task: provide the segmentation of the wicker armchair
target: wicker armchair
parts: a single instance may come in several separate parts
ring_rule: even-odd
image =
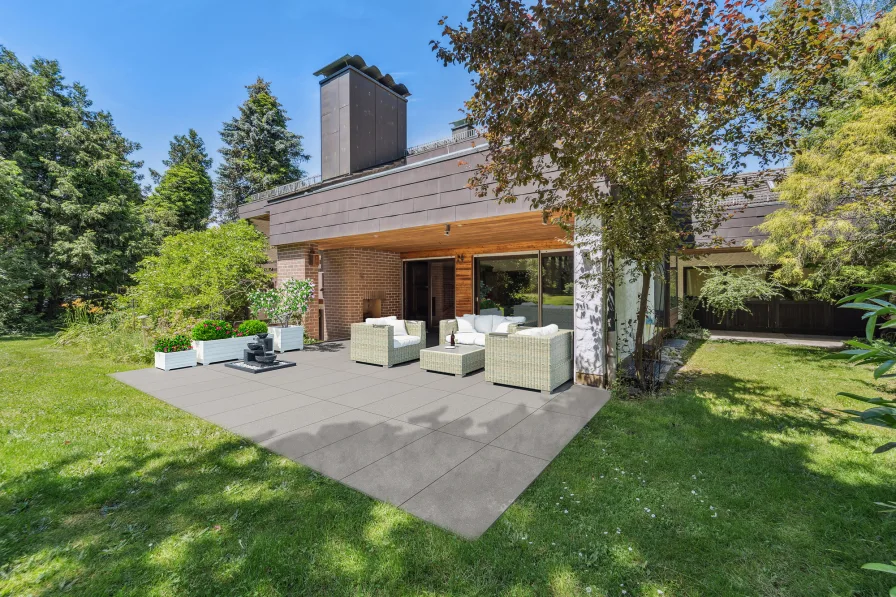
[[[513,334],[521,328],[516,325],[510,325],[508,334],[493,333],[486,335],[485,348],[485,380],[490,383],[497,383],[538,390],[548,394],[561,385],[572,378],[573,364],[573,330],[560,330],[551,336],[523,336]]]
[[[458,327],[457,320],[454,318],[450,319],[440,320],[439,325],[439,344],[443,343],[448,336],[453,332],[457,333]]]
[[[389,367],[401,363],[419,359],[421,349],[425,347],[425,322],[405,320],[405,324],[409,335],[420,337],[420,343],[398,348],[394,348],[394,327],[387,324],[377,324],[355,323],[351,327],[350,360]]]

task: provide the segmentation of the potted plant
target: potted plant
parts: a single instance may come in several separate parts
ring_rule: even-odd
[[[192,348],[190,339],[182,335],[176,335],[172,337],[163,337],[156,340],[154,345],[155,357],[155,367],[167,371],[174,369],[188,367],[195,367],[197,363],[197,351]]]
[[[216,362],[239,359],[242,357],[242,352],[247,346],[245,335],[237,330],[228,322],[221,320],[204,320],[195,326],[192,331],[193,347],[196,351],[198,362],[207,365]]]
[[[291,279],[282,282],[277,288],[252,292],[249,297],[251,309],[257,313],[263,311],[280,326],[269,327],[269,331],[272,335],[274,351],[283,352],[291,350],[302,350],[304,346],[304,328],[302,324],[303,318],[314,295],[314,284],[308,280],[301,280]],[[290,325],[290,320],[295,321],[295,325]]]

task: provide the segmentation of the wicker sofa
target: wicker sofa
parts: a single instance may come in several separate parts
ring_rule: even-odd
[[[405,324],[408,334],[420,338],[418,343],[405,346],[395,347],[394,326],[387,324],[354,323],[351,327],[350,360],[379,365],[385,367],[391,367],[396,364],[419,359],[421,349],[425,347],[425,322],[405,320]]]
[[[503,384],[537,390],[549,394],[558,387],[571,379],[573,370],[573,330],[560,330],[548,336],[528,336],[515,334],[522,327],[511,324],[507,334],[491,333],[486,335],[485,346],[485,382]]]

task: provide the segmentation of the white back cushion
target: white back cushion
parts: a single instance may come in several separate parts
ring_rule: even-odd
[[[407,336],[408,334],[404,320],[390,320],[385,323],[393,326],[394,330],[393,335],[396,336]]]
[[[540,328],[531,328],[523,330],[517,332],[517,335],[528,336],[549,336],[558,332],[560,328],[555,324],[551,324]]]
[[[397,316],[386,316],[388,317],[372,318],[366,318],[364,323],[373,324],[386,324],[392,321],[397,320]]]
[[[474,323],[475,315],[464,315],[461,317],[456,318],[458,328],[457,333],[471,333],[476,331],[474,327]]]
[[[496,317],[500,317],[501,316],[485,315],[479,315],[475,316],[474,323],[474,327],[476,332],[484,333],[488,333],[492,331],[493,321]]]

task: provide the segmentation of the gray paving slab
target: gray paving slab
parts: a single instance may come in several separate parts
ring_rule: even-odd
[[[385,379],[392,379],[404,381],[404,378],[421,373],[418,361],[414,361],[405,363],[388,368],[381,368],[377,371],[373,372],[370,377]]]
[[[419,369],[419,364],[415,362],[417,366],[417,372],[411,375],[402,377],[401,382],[415,385],[424,386],[442,379],[443,375],[433,372],[423,371]]]
[[[310,390],[322,387],[342,381],[353,379],[358,376],[351,374],[338,372],[330,370],[326,370],[320,375],[298,379],[293,379],[273,380],[269,382],[272,385],[301,393],[306,393]]]
[[[440,431],[484,443],[490,442],[536,411],[524,406],[492,401],[464,415],[452,422],[440,428]]]
[[[489,528],[549,463],[549,461],[487,445],[403,504],[402,508],[416,516],[471,539],[477,538]]]
[[[207,417],[232,410],[254,405],[291,394],[288,390],[269,386],[264,386],[260,389],[252,389],[246,392],[237,395],[190,406],[184,408],[184,410],[201,417]]]
[[[489,383],[482,381],[473,385],[458,390],[458,393],[474,396],[491,400],[497,399],[513,390],[513,388]]]
[[[436,431],[423,437],[380,459],[343,479],[344,483],[378,499],[400,505],[424,489],[430,484],[485,446],[481,443],[443,433]]]
[[[437,429],[490,402],[481,398],[459,394],[449,394],[449,395],[401,415],[395,418],[432,429]]]
[[[510,391],[499,396],[496,400],[512,404],[516,404],[533,408],[541,408],[556,396],[554,395],[545,395],[538,391],[516,388],[510,388]],[[495,386],[497,387],[505,387],[507,386]]]
[[[396,394],[384,399],[364,405],[360,409],[394,418],[449,395],[446,391],[422,387],[413,387],[412,389]]]
[[[350,379],[345,379],[343,373],[339,372],[333,372],[334,382],[314,388],[302,388],[297,390],[304,394],[321,399],[330,399],[359,390],[365,390],[379,384],[386,383],[387,380],[377,379],[364,376],[357,376]]]
[[[188,407],[233,396],[250,393],[255,391],[259,392],[271,387],[264,385],[241,380],[233,380],[230,384],[220,387],[187,394],[172,398],[163,399],[171,404],[184,409]]]
[[[484,376],[480,373],[476,374],[475,373],[464,377],[460,377],[444,374],[435,374],[439,377],[433,382],[426,384],[426,386],[451,392],[457,392],[465,388],[471,387],[484,380]]]
[[[491,445],[511,450],[550,461],[559,454],[562,450],[588,422],[586,418],[542,410],[537,411],[492,441]]]
[[[369,378],[374,385],[366,387],[344,394],[338,395],[330,399],[331,401],[351,407],[358,408],[405,391],[411,390],[416,388],[416,386],[399,382],[401,381],[375,379]]]
[[[242,425],[231,428],[232,431],[256,441],[261,442],[282,434],[343,413],[349,411],[348,407],[325,401],[319,401],[309,405],[281,413]]]
[[[242,380],[234,380],[231,376],[222,376],[207,380],[189,384],[184,384],[167,388],[155,389],[151,391],[152,395],[167,401],[183,396],[209,390],[227,387],[236,383],[242,383]]]
[[[318,402],[320,400],[289,391],[282,397],[269,400],[248,406],[206,416],[208,420],[226,428],[230,428],[256,421],[271,416],[292,410]]]
[[[334,479],[340,480],[417,439],[432,432],[430,429],[401,421],[389,419],[360,433],[351,436],[303,456],[299,461]]]
[[[542,408],[544,410],[583,417],[590,420],[610,399],[610,393],[605,390],[583,386],[572,386],[546,403]]]
[[[384,421],[386,417],[354,409],[329,418],[322,420],[262,442],[264,446],[289,458],[298,459],[304,455],[361,432]]]

